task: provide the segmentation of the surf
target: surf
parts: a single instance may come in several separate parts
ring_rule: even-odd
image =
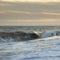
[[[0,42],[3,41],[3,42],[10,41],[8,42],[13,41],[19,42],[17,41],[23,41],[36,40],[41,40],[42,39],[43,40],[56,39],[60,38],[60,31],[51,31],[39,32],[35,31],[29,32],[19,31],[15,31],[17,32],[0,32]]]

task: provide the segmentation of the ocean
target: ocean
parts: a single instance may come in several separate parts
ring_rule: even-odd
[[[9,39],[9,41],[7,38],[3,39],[0,35],[0,60],[60,60],[60,36],[53,36],[44,38],[40,38],[31,40],[23,41],[16,41],[18,40],[14,41],[13,39]],[[3,32],[18,32],[18,31],[22,32],[20,31],[25,32],[32,32],[33,31],[40,32],[55,31],[60,31],[60,26],[0,26],[0,33]]]

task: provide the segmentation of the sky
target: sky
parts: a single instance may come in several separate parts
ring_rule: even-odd
[[[33,26],[39,25],[37,26],[41,25],[45,26],[46,25],[53,25],[57,26],[60,25],[60,0],[3,0],[3,1],[7,1],[6,2],[0,2],[0,26],[26,26],[24,25],[29,26],[35,25]],[[16,1],[21,1],[17,3]],[[35,3],[38,2],[40,3]],[[1,1],[2,1],[2,0],[0,0]],[[15,3],[12,3],[13,2]],[[26,3],[23,3],[24,2]],[[34,3],[31,3],[32,2]],[[44,3],[45,2],[47,3]]]
[[[25,2],[60,2],[60,0],[1,0],[4,1],[8,1],[12,2],[16,1]]]

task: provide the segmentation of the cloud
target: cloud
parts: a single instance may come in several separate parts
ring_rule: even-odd
[[[7,2],[3,2],[1,3],[0,1],[1,5],[2,3],[3,5],[4,6],[0,5],[0,25],[26,25],[24,24],[29,25],[33,25],[37,24],[35,25],[44,24],[42,25],[46,24],[50,25],[49,24],[51,25],[52,24],[60,24],[60,3],[59,2],[57,3],[53,2],[55,3],[52,2],[48,3],[26,3],[28,2],[24,3],[20,2],[18,3],[14,2],[16,3]]]
[[[0,0],[3,1],[14,2],[60,2],[60,0]]]

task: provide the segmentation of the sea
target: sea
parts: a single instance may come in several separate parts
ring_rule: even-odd
[[[48,37],[40,39],[42,38],[40,38],[32,40],[24,41],[14,41],[11,39],[8,41],[6,38],[3,42],[3,40],[0,36],[0,60],[60,60],[60,36],[58,37],[59,36],[54,36],[52,37]],[[30,32],[34,31],[39,32],[44,32],[47,31],[45,32],[50,31],[56,31],[54,30],[59,31],[60,31],[60,26],[0,26],[0,32],[13,32],[17,31]]]

